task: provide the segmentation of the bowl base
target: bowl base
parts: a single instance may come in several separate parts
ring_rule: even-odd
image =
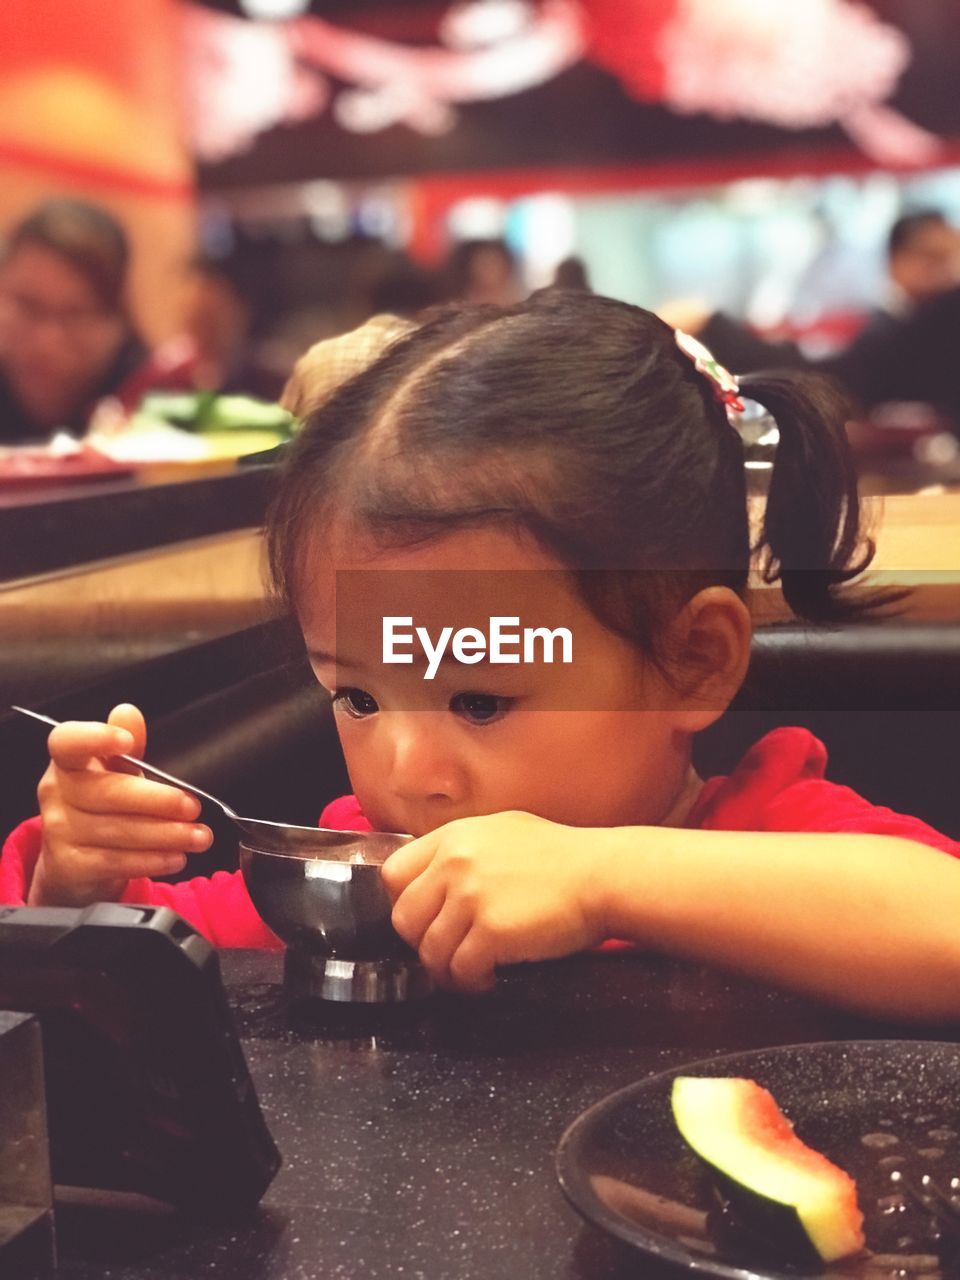
[[[291,947],[286,952],[284,968],[284,984],[288,997],[294,1000],[311,999],[357,1003],[398,1003],[420,998],[430,993],[431,985],[427,973],[417,962],[399,959],[377,960],[354,960],[313,954]]]

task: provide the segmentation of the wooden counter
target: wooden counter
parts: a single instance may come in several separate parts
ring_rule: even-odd
[[[276,468],[262,465],[231,469],[228,474],[193,476],[173,482],[149,482],[145,477],[92,484],[74,484],[42,489],[0,490],[0,583],[86,566],[117,556],[157,549],[261,524],[270,497]]]
[[[268,611],[260,570],[260,527],[276,473],[270,466],[256,466],[220,475],[202,474],[151,483],[143,479],[0,492],[0,701],[26,701],[84,685],[107,672],[237,630],[262,619]]]
[[[908,588],[910,596],[897,607],[897,616],[919,621],[960,621],[960,491],[897,495],[864,500],[865,523],[876,544],[874,559],[864,581],[878,587]],[[778,587],[758,584],[754,592],[753,606],[757,622],[776,621],[789,616]]]
[[[26,637],[56,630],[89,637],[117,636],[142,629],[221,631],[237,629],[262,620],[269,612],[262,563],[263,540],[259,529],[242,529],[43,575],[0,584],[0,637]]]
[[[262,556],[262,538],[259,530],[251,527],[41,576],[0,584],[0,638],[26,638],[58,631],[87,637],[119,636],[147,629],[194,629],[213,634],[256,623],[270,615]],[[910,598],[903,607],[907,616],[917,619],[960,619],[960,492],[917,496],[890,496],[875,510],[877,553],[869,581],[912,588]],[[758,617],[764,618],[784,615],[778,587],[758,590]]]

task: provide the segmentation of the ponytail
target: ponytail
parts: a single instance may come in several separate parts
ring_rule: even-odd
[[[817,622],[838,622],[854,618],[900,598],[902,593],[845,589],[844,585],[864,571],[873,558],[874,542],[862,534],[856,471],[844,429],[851,407],[834,383],[819,375],[787,371],[746,375],[739,379],[743,394],[769,410],[778,427],[779,438],[757,550],[763,552],[763,580],[769,583],[779,578],[785,600],[796,615]]]

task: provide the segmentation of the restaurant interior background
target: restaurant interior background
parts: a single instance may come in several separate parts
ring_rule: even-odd
[[[250,311],[247,355],[275,389],[310,343],[348,330],[376,311],[410,310],[475,287],[504,298],[552,283],[561,264],[596,290],[656,309],[681,304],[726,311],[766,337],[799,341],[814,358],[842,348],[887,299],[886,244],[891,225],[905,212],[933,209],[960,224],[960,106],[953,91],[960,16],[949,0],[820,1],[800,7],[768,0],[352,0],[76,0],[67,7],[39,0],[5,5],[0,16],[0,229],[9,228],[42,198],[67,194],[96,201],[120,216],[133,238],[132,294],[137,326],[151,345],[173,339],[183,327],[188,261],[197,254],[222,266]],[[888,430],[860,441],[867,484],[883,492],[960,478],[951,424],[913,408],[875,419]],[[514,260],[493,263],[488,283],[469,287],[455,246],[476,239],[502,243]]]
[[[37,811],[37,782],[47,764],[46,730],[7,710],[16,703],[60,720],[102,720],[117,702],[136,702],[150,725],[148,760],[251,815],[314,826],[323,801],[350,790],[329,705],[264,587],[262,523],[277,469],[263,451],[296,427],[271,404],[301,353],[385,310],[410,314],[438,299],[468,296],[506,300],[561,280],[699,322],[715,309],[814,361],[845,350],[879,316],[904,307],[888,280],[888,235],[901,216],[934,209],[960,230],[960,5],[948,0],[0,0],[0,240],[43,201],[67,196],[99,204],[122,222],[131,239],[130,311],[157,373],[178,373],[137,404],[101,403],[88,430],[21,442],[4,438],[2,324],[0,342],[0,838]],[[327,1033],[289,1025],[280,1003],[280,953],[223,951],[224,972],[257,1088],[285,1163],[264,1209],[226,1227],[133,1217],[60,1234],[61,1274],[80,1280],[188,1280],[203,1272],[265,1280],[320,1276],[506,1276],[606,1280],[666,1274],[647,1260],[627,1266],[561,1202],[551,1155],[565,1125],[606,1091],[707,1053],[816,1040],[869,1038],[882,1058],[887,1027],[636,950],[511,968],[487,1002],[440,1003],[436,1022],[328,1023]],[[728,773],[750,742],[782,723],[804,727],[829,744],[831,780],[960,837],[955,734],[960,693],[960,421],[934,398],[864,407],[848,423],[877,546],[872,581],[898,589],[897,616],[818,629],[791,622],[777,584],[758,584],[751,679],[697,762],[705,777]],[[899,1076],[844,1056],[838,1097],[882,1096],[872,1128],[888,1124],[890,1079],[950,1097],[946,1170],[957,1155],[954,1045],[938,1053],[893,1055]],[[224,334],[244,345],[229,396],[178,353]],[[216,839],[184,875],[237,868],[237,831],[205,810]],[[750,476],[760,502],[776,439],[768,421],[751,422]],[[68,1062],[65,1096],[102,1123]],[[960,318],[937,335],[953,377]],[[189,1171],[215,1192],[225,1162]],[[39,310],[32,319],[53,330],[79,318]],[[188,1079],[206,1055],[189,1042]],[[926,1097],[900,1109],[922,1121]]]
[[[99,204],[121,220],[131,239],[130,304],[155,376],[190,343],[229,341],[237,379],[215,412],[193,364],[137,403],[107,400],[86,431],[20,444],[0,436],[0,517],[12,522],[0,546],[0,620],[11,687],[47,691],[108,663],[111,644],[127,656],[165,651],[186,633],[199,638],[261,621],[267,612],[257,530],[265,499],[252,472],[238,476],[238,458],[256,455],[291,429],[259,401],[276,397],[302,352],[382,311],[408,313],[453,296],[509,300],[562,279],[682,318],[719,309],[762,337],[799,344],[800,358],[831,358],[888,309],[903,308],[888,279],[887,239],[898,217],[932,209],[960,228],[960,103],[955,92],[960,13],[951,0],[806,0],[431,0],[70,0],[18,0],[0,7],[0,234],[46,199],[68,196]],[[954,488],[960,481],[959,427],[941,403],[872,404],[849,421],[864,492],[885,496],[877,563],[882,572],[913,575],[915,617],[955,618]],[[174,515],[120,516],[146,487],[169,496]],[[759,421],[751,479],[762,489],[774,434]],[[63,654],[63,629],[97,637],[100,646]],[[197,484],[231,481],[230,499],[201,498]],[[213,284],[197,293],[197,258]],[[199,517],[227,506],[216,529]],[[149,564],[115,562],[150,552]],[[960,265],[951,239],[950,281]]]

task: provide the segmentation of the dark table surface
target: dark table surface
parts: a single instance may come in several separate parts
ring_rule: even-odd
[[[129,480],[0,493],[0,582],[54,572],[91,562],[261,524],[276,473],[272,466],[254,466],[223,475],[157,484]]]
[[[261,1103],[285,1162],[255,1214],[228,1227],[189,1225],[172,1218],[87,1208],[59,1212],[60,1266],[57,1274],[76,1280],[336,1280],[480,1280],[628,1280],[664,1280],[679,1273],[631,1251],[584,1222],[562,1196],[554,1170],[554,1151],[564,1130],[584,1109],[615,1090],[673,1066],[725,1052],[774,1044],[840,1039],[915,1038],[911,1028],[880,1025],[706,969],[628,953],[598,954],[507,971],[493,995],[479,999],[442,995],[413,1006],[384,1009],[329,1005],[309,1014],[287,1008],[282,996],[280,956],[229,951],[222,954],[224,975]]]

